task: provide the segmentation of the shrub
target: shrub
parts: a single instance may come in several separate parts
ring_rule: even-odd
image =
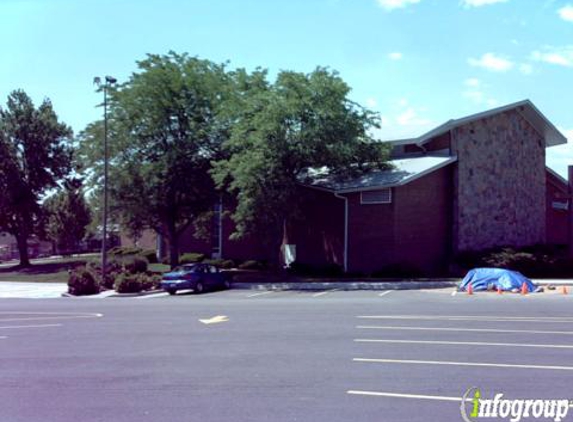
[[[108,254],[111,255],[118,255],[122,249],[122,247],[118,246],[116,246],[108,250]]]
[[[232,260],[225,260],[221,263],[220,268],[225,269],[231,269],[236,267],[236,263]]]
[[[117,277],[114,284],[115,290],[119,293],[137,293],[141,292],[142,288],[142,283],[139,275],[133,274],[120,273]]]
[[[143,273],[147,272],[149,263],[146,259],[138,255],[136,255],[124,263],[124,266],[127,271],[133,274]]]
[[[534,246],[517,249],[507,247],[491,249],[474,252],[464,252],[456,257],[456,262],[466,270],[477,267],[488,267],[503,268],[521,272],[528,277],[569,277],[573,276],[573,261],[565,256],[566,251],[559,247],[542,245],[536,245]]]
[[[262,262],[254,260],[248,260],[238,265],[239,270],[240,269],[251,270],[257,270],[262,269],[264,268],[264,264]]]
[[[235,267],[235,265],[234,261],[230,260],[218,259],[207,259],[202,261],[203,263],[213,265],[223,269],[230,269]]]
[[[81,267],[72,271],[69,278],[68,283],[68,293],[78,296],[97,294],[100,290],[99,283],[96,275],[86,267]]]
[[[147,263],[153,264],[158,262],[157,258],[156,251],[152,249],[148,249],[140,252],[138,255],[144,258],[149,262]]]
[[[135,255],[140,253],[144,250],[143,249],[136,247],[126,247],[116,246],[107,252],[111,255],[120,256],[124,256]]]
[[[139,281],[141,282],[142,290],[155,290],[159,288],[162,279],[161,275],[157,274],[143,274],[143,273],[138,275]]]
[[[200,253],[184,253],[186,254],[181,255],[179,259],[179,263],[182,264],[201,262],[205,259],[205,255]]]

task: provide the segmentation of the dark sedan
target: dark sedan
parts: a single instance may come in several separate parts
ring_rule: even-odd
[[[161,288],[173,296],[178,290],[186,290],[191,289],[195,293],[199,294],[207,290],[226,289],[230,288],[230,283],[227,277],[215,266],[207,264],[196,263],[179,266],[172,271],[164,274],[161,283]]]

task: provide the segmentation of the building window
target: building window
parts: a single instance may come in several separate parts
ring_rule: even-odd
[[[375,190],[371,191],[367,191],[361,192],[361,204],[390,204],[392,201],[392,192],[390,187],[385,189]]]
[[[554,210],[567,211],[568,211],[569,207],[569,201],[559,202],[561,201],[555,201],[552,203],[552,207]]]

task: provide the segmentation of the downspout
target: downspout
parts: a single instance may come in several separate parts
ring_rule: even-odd
[[[573,165],[569,165],[568,168],[568,213],[569,219],[568,217],[569,239],[569,254],[570,258],[573,258]]]
[[[344,200],[344,237],[343,267],[345,274],[348,270],[348,216],[349,212],[348,203],[348,198],[339,194],[335,192],[334,195],[336,198]]]
[[[218,226],[218,232],[219,242],[218,246],[219,250],[219,255],[220,259],[223,259],[223,197],[221,193],[219,196],[219,205]]]

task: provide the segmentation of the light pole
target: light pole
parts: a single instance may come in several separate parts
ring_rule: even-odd
[[[108,163],[109,159],[108,146],[108,130],[107,107],[107,94],[110,87],[118,81],[116,79],[110,76],[105,76],[104,84],[99,77],[94,78],[94,83],[99,87],[103,89],[104,95],[104,167],[103,190],[102,234],[101,262],[102,270],[102,282],[105,282],[107,262],[107,230],[108,208]]]

